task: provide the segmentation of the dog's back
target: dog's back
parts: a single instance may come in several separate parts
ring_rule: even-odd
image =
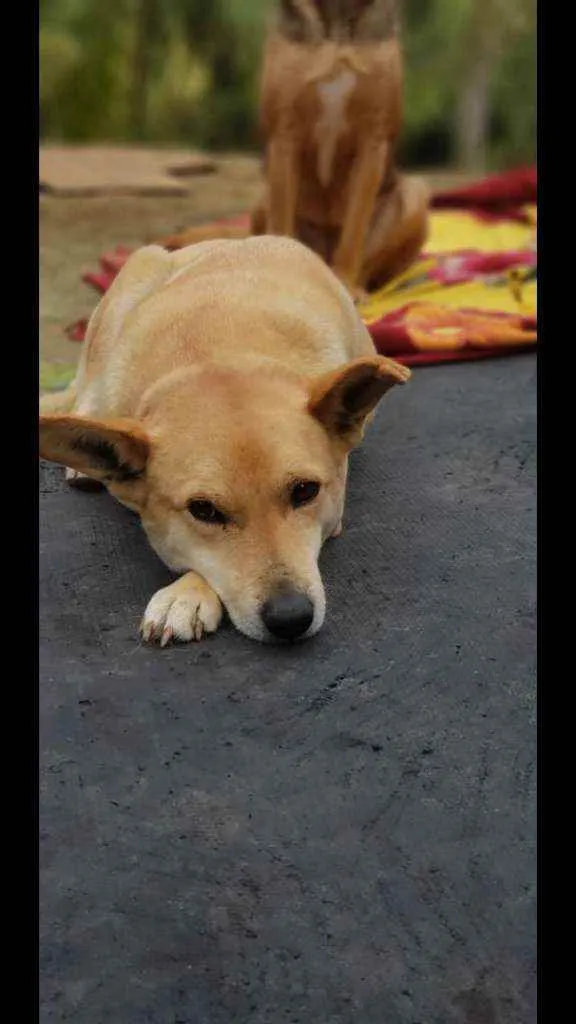
[[[239,240],[213,239],[170,254],[155,245],[135,251],[93,314],[90,322],[74,391],[79,404],[75,410],[88,415],[94,414],[94,395],[98,392],[97,414],[132,415],[146,389],[175,370],[209,361],[247,367],[257,360],[274,360],[293,373],[314,375],[336,367],[351,358],[375,353],[372,340],[344,289],[317,256],[295,240],[268,236]]]

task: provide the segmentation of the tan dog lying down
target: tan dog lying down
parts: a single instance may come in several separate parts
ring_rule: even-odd
[[[256,238],[205,242],[173,254],[153,245],[134,252],[91,317],[76,380],[68,392],[46,402],[52,413],[40,417],[40,456],[68,466],[68,479],[80,484],[87,476],[106,485],[112,495],[138,513],[153,549],[180,578],[151,597],[141,627],[145,640],[190,640],[217,629],[224,605],[238,630],[261,641],[311,636],[321,627],[325,613],[325,595],[317,564],[322,542],[341,531],[348,453],[361,440],[366,419],[387,390],[411,376],[407,369],[378,354],[346,290],[318,257],[295,240],[264,236]]]
[[[323,257],[354,296],[361,299],[366,289],[378,287],[405,270],[416,257],[427,235],[428,189],[421,179],[399,173],[395,157],[402,120],[402,61],[394,0],[281,0],[276,24],[267,37],[264,55],[260,101],[260,119],[265,148],[265,195],[252,214],[251,232],[283,235],[298,238]],[[243,229],[196,227],[162,240],[161,244],[172,250],[214,236],[215,232],[238,237]]]

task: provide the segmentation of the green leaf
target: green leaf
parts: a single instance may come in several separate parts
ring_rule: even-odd
[[[57,391],[64,390],[71,382],[74,378],[76,372],[76,368],[75,364],[51,363],[41,362],[39,370],[39,381],[40,391]]]

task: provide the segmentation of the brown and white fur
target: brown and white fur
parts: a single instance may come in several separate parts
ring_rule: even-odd
[[[265,196],[252,215],[251,232],[295,236],[323,257],[354,296],[361,298],[367,288],[377,287],[403,271],[416,257],[426,238],[428,194],[423,180],[398,173],[396,165],[396,147],[402,119],[402,59],[393,0],[282,0],[276,25],[266,40],[260,102],[261,125],[265,142]],[[170,250],[213,235],[215,228],[194,228],[161,241]],[[238,236],[242,229],[223,229],[227,237]]]
[[[153,549],[180,578],[153,596],[145,612],[141,631],[146,639],[190,640],[217,629],[224,605],[238,630],[258,640],[312,636],[321,626],[325,615],[325,596],[317,562],[323,541],[341,531],[349,451],[361,441],[365,424],[381,397],[395,384],[407,381],[410,371],[377,353],[347,291],[321,260],[297,241],[263,235],[254,239],[207,241],[172,254],[155,245],[133,253],[91,317],[76,380],[68,392],[49,399],[40,419],[40,455],[68,467],[67,478],[80,485],[88,479],[104,484],[115,498],[138,513]]]

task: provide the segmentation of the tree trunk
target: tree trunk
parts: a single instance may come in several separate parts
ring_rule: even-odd
[[[456,156],[458,164],[462,169],[482,172],[486,169],[490,116],[490,104],[489,100],[491,69],[491,61],[487,53],[479,56],[469,69],[466,78],[462,84],[456,110]]]
[[[467,28],[462,43],[462,58],[459,95],[456,108],[455,127],[455,150],[459,165],[465,170],[482,171],[486,165],[490,120],[490,89],[492,74],[500,59],[502,39],[506,31],[500,0],[471,0],[470,11]]]

